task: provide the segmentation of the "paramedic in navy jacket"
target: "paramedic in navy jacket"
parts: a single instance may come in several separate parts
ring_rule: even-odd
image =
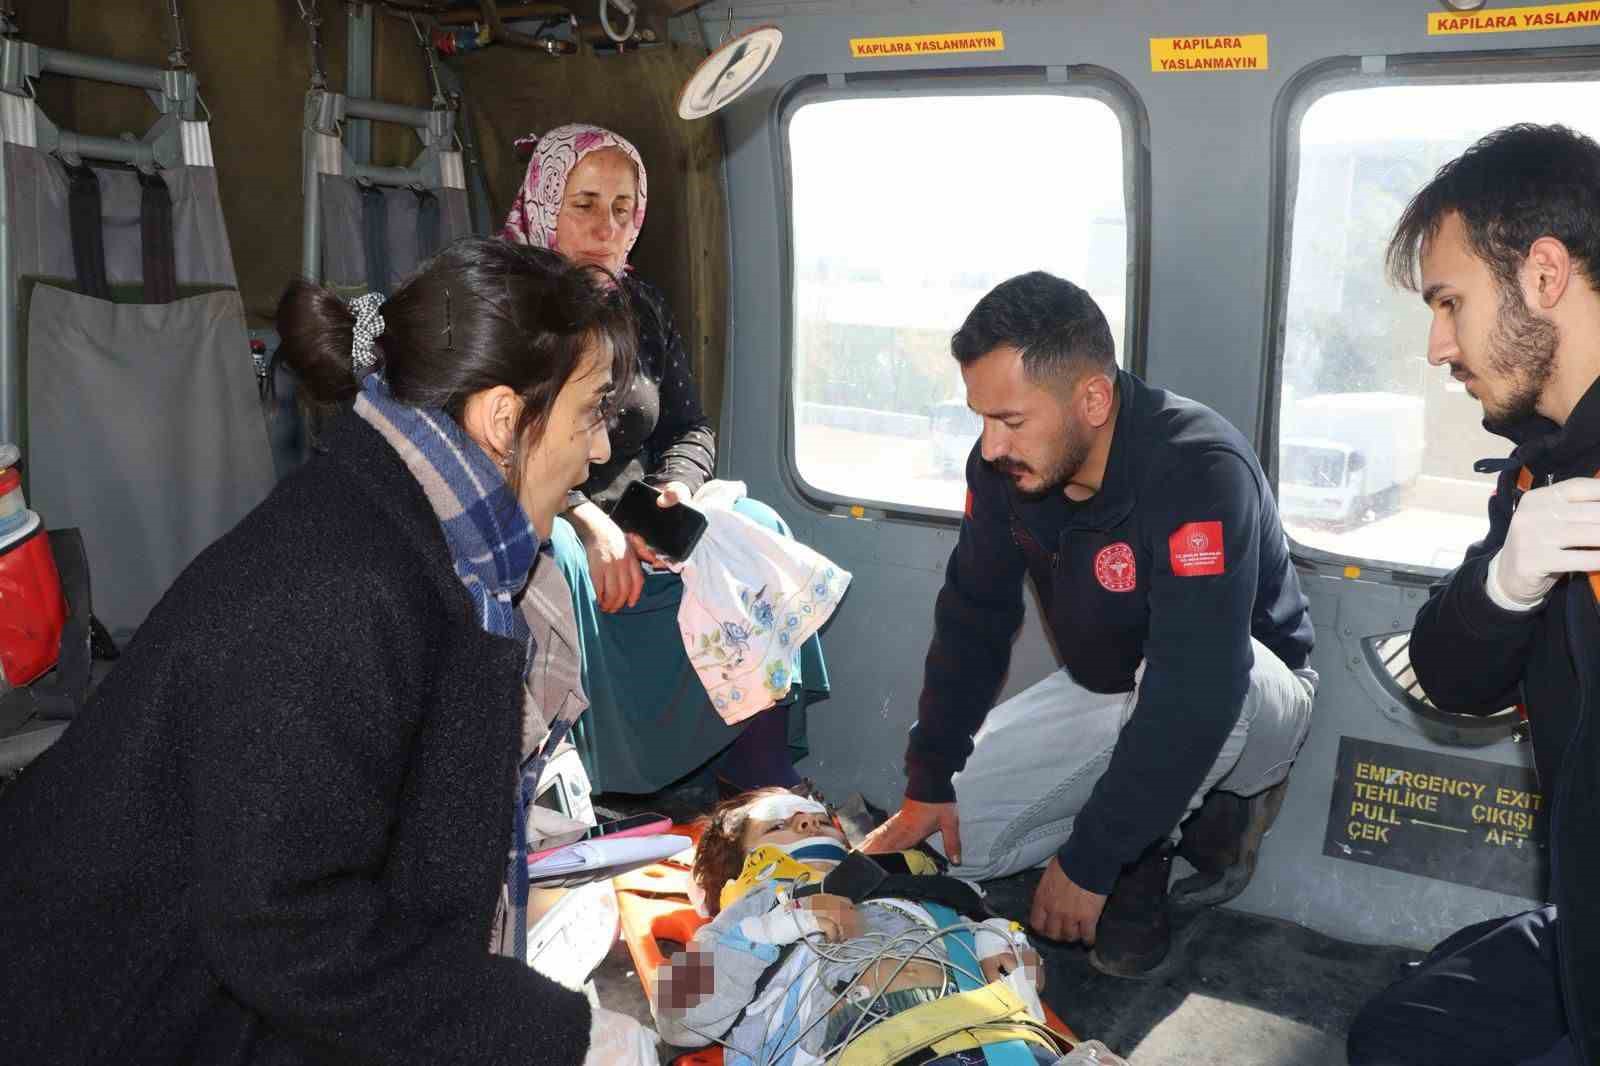
[[[1485,427],[1516,445],[1509,459],[1479,465],[1501,470],[1485,538],[1468,549],[1460,567],[1438,584],[1416,618],[1410,650],[1415,673],[1433,702],[1447,711],[1488,715],[1519,703],[1526,707],[1536,768],[1549,817],[1550,906],[1474,924],[1445,939],[1416,968],[1366,1006],[1349,1031],[1349,1059],[1354,1066],[1496,1063],[1561,1066],[1600,1062],[1600,728],[1593,705],[1600,680],[1600,613],[1588,573],[1600,570],[1600,268],[1600,144],[1561,126],[1517,125],[1492,133],[1442,169],[1402,214],[1389,248],[1390,274],[1398,284],[1419,291],[1432,313],[1426,358],[1449,371],[1482,406]]]
[[[1033,901],[1031,923],[1043,936],[1095,945],[1094,963],[1124,977],[1145,972],[1167,955],[1167,881],[1179,823],[1192,811],[1180,850],[1201,872],[1174,889],[1187,902],[1220,902],[1242,891],[1309,723],[1316,676],[1307,666],[1314,631],[1267,480],[1245,437],[1215,412],[1118,370],[1107,320],[1087,292],[1069,282],[1037,271],[1004,282],[980,300],[952,341],[972,409],[983,418],[983,437],[967,462],[967,511],[938,602],[918,717],[907,750],[908,787],[902,807],[865,845],[867,850],[903,849],[938,833],[958,875],[984,880],[1047,863]],[[1031,576],[1064,669],[995,707],[1023,610],[1023,577]]]

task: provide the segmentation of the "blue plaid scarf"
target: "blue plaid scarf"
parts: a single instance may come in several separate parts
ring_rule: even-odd
[[[541,545],[537,534],[497,466],[451,417],[442,410],[412,407],[394,400],[381,373],[367,375],[355,405],[356,412],[389,442],[421,486],[437,516],[451,554],[454,570],[472,599],[479,622],[486,633],[531,642],[529,627],[513,601],[525,586]],[[524,664],[532,662],[530,646]]]
[[[499,470],[478,445],[443,410],[411,407],[394,400],[381,373],[366,376],[354,411],[388,441],[421,486],[440,522],[456,572],[472,599],[478,620],[486,632],[524,642],[524,672],[534,662],[533,632],[513,599],[524,590],[541,547],[539,537]],[[537,781],[553,744],[548,744],[536,757],[526,760],[520,770],[505,882],[513,927],[513,952],[525,958],[528,886],[526,812],[533,802]]]

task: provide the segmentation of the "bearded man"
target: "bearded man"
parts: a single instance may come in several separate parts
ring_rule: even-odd
[[[1509,459],[1480,461],[1479,470],[1500,470],[1486,537],[1468,550],[1460,567],[1434,587],[1413,628],[1410,660],[1431,701],[1445,710],[1485,715],[1520,703],[1531,726],[1534,761],[1548,818],[1551,905],[1456,932],[1363,1010],[1349,1033],[1352,1066],[1495,1063],[1558,1065],[1600,1062],[1600,748],[1595,704],[1600,668],[1600,480],[1600,292],[1600,145],[1561,126],[1516,125],[1490,134],[1440,170],[1404,211],[1389,246],[1388,264],[1395,283],[1420,292],[1432,314],[1428,362],[1445,367],[1483,407],[1485,427],[1515,444]]]
[[[1243,890],[1309,724],[1317,675],[1307,667],[1314,631],[1268,482],[1247,439],[1214,411],[1119,371],[1106,318],[1084,289],[1037,271],[1003,282],[977,304],[951,342],[972,409],[983,418],[982,438],[968,459],[966,513],[939,598],[918,715],[909,740],[904,804],[863,846],[868,851],[903,850],[937,834],[957,876],[984,880],[1043,865],[1030,923],[1043,936],[1094,945],[1093,963],[1114,976],[1142,975],[1167,956],[1169,869],[1184,816],[1180,852],[1200,870],[1173,890],[1185,902],[1221,903]],[[1022,586],[1031,574],[1063,669],[995,707],[1023,612]]]

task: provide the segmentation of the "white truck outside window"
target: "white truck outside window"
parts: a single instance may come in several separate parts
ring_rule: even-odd
[[[1514,122],[1560,123],[1600,137],[1600,82],[1565,82],[1557,93],[1547,84],[1498,82],[1475,84],[1407,84],[1336,91],[1310,104],[1299,125],[1278,428],[1278,499],[1284,524],[1295,543],[1344,557],[1409,569],[1452,569],[1487,528],[1487,503],[1495,478],[1472,472],[1476,459],[1507,456],[1512,446],[1481,428],[1482,409],[1446,371],[1426,364],[1429,313],[1417,294],[1391,287],[1385,275],[1384,253],[1395,222],[1412,196],[1445,164],[1483,135]]]

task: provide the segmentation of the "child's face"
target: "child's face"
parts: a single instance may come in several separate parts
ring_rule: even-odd
[[[752,817],[746,823],[742,843],[746,854],[761,846],[793,843],[811,837],[828,837],[848,847],[844,835],[825,814],[808,811],[799,811],[786,818],[763,820]]]

